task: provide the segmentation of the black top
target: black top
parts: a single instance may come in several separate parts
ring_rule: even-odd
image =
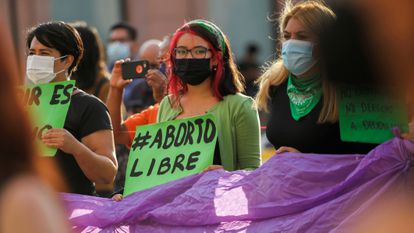
[[[323,97],[310,113],[297,121],[292,118],[291,114],[289,98],[287,94],[287,81],[279,86],[274,86],[270,89],[271,109],[268,123],[266,133],[268,140],[273,144],[276,149],[282,146],[286,146],[295,148],[303,153],[338,154],[347,154],[360,153],[365,154],[375,147],[375,144],[344,142],[340,140],[339,122],[319,124],[317,123],[323,102]]]
[[[97,98],[82,91],[72,96],[70,105],[68,111],[67,117],[64,124],[64,128],[70,132],[77,140],[81,141],[82,138],[100,130],[111,130],[112,128],[108,110],[104,104]],[[55,157],[69,190],[69,192],[74,193],[90,195],[95,195],[95,186],[85,175],[77,163],[73,156],[62,151],[58,150]]]

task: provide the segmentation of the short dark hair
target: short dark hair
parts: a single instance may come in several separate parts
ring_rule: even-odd
[[[130,39],[135,41],[138,37],[138,32],[133,26],[126,22],[120,22],[115,24],[110,28],[110,32],[116,29],[123,29],[127,30],[127,32],[129,36]]]
[[[68,55],[72,55],[74,58],[73,64],[69,67],[68,72],[70,74],[74,71],[82,58],[83,54],[83,44],[80,36],[78,32],[71,26],[63,22],[59,21],[60,22],[51,22],[43,23],[29,29],[26,41],[26,45],[29,50],[32,41],[34,37],[42,44],[48,47],[56,49],[60,52],[61,56]]]

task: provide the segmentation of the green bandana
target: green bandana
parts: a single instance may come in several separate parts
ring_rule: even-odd
[[[215,35],[215,36],[218,40],[218,42],[221,48],[220,48],[223,53],[227,52],[226,51],[225,37],[224,34],[216,25],[209,21],[200,19],[196,19],[186,23],[186,25],[190,25],[194,24],[198,25],[211,33]]]
[[[322,95],[322,83],[319,73],[309,77],[299,78],[289,73],[287,88],[287,94],[289,98],[292,117],[297,121],[304,116],[306,116],[317,104],[320,100]]]

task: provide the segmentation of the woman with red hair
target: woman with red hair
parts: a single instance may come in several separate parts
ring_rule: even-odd
[[[214,115],[219,132],[214,158],[214,163],[205,170],[225,169],[230,171],[240,169],[254,169],[260,166],[260,131],[258,115],[254,100],[240,93],[243,89],[243,78],[237,69],[232,57],[232,53],[227,38],[217,26],[207,20],[194,20],[185,24],[177,30],[173,37],[170,45],[171,63],[171,69],[169,80],[169,89],[170,95],[164,98],[160,105],[158,116],[158,122],[180,119],[210,113]]]
[[[260,166],[260,129],[257,109],[253,99],[240,93],[243,89],[243,78],[237,69],[232,57],[232,53],[227,38],[218,27],[209,21],[201,20],[193,20],[180,27],[173,36],[170,43],[169,76],[169,89],[170,95],[165,97],[156,107],[158,112],[157,121],[161,122],[201,115],[208,113],[215,115],[216,125],[218,129],[218,139],[215,150],[213,164],[207,167],[205,171],[220,169],[231,171],[241,169],[254,169]],[[115,62],[114,68],[112,72],[110,96],[116,95],[119,103],[122,95],[122,88],[133,80],[123,80],[121,76],[121,64],[127,60],[120,60]],[[119,124],[121,117],[119,113],[111,115],[114,127]],[[123,197],[118,193],[112,199],[119,201]],[[115,129],[115,136],[117,131],[121,133],[126,129]]]

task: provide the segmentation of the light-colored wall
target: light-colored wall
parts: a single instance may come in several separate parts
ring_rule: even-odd
[[[157,39],[162,39],[163,36],[174,33],[177,28],[181,26],[185,22],[197,18],[205,18],[207,14],[207,1],[203,0],[150,0],[152,1],[144,0],[127,0],[127,18],[130,23],[139,29],[139,42],[141,43],[146,40],[154,38]]]
[[[103,41],[106,42],[107,37],[110,26],[117,22],[121,20],[121,11],[119,1],[113,0],[50,0],[50,14],[52,20],[61,20],[66,22],[70,22],[78,20],[86,21],[90,25],[96,27]]]
[[[260,0],[256,1],[250,0],[208,0],[208,18],[219,26],[227,35],[236,58],[240,58],[244,51],[246,44],[250,42],[253,42],[259,45],[260,49],[259,62],[261,63],[272,58],[272,54],[274,53],[274,42],[268,38],[272,35],[272,24],[267,20],[267,16],[273,13],[272,10],[271,1],[265,0]]]

